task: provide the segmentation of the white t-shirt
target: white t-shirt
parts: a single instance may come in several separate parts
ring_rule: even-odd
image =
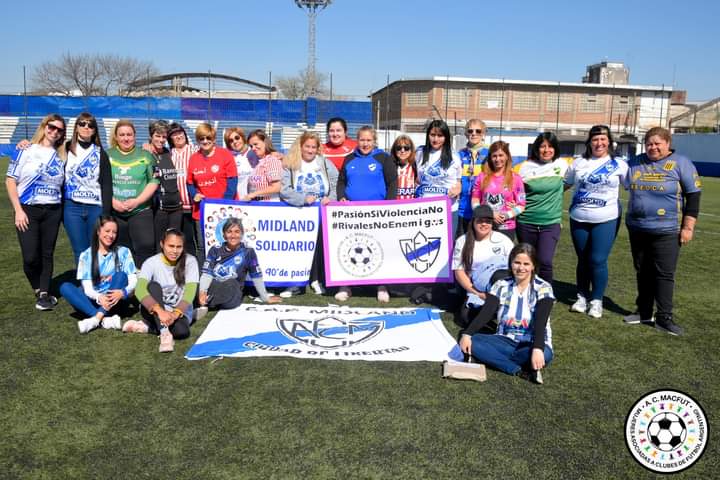
[[[237,194],[239,199],[243,199],[248,193],[248,180],[254,169],[251,165],[248,159],[248,155],[251,149],[247,149],[245,153],[233,152],[234,157],[237,169],[237,177],[238,181],[237,186]]]
[[[184,290],[188,283],[199,283],[199,270],[196,258],[190,254],[186,254],[185,271],[186,284],[181,287],[176,283],[174,276],[174,267],[165,263],[163,259],[163,254],[159,253],[151,257],[144,262],[140,270],[139,278],[145,278],[148,282],[155,281],[162,287],[163,295],[163,302],[165,303],[166,309],[171,310],[182,300]]]
[[[495,272],[500,269],[507,269],[509,255],[514,246],[513,242],[503,233],[492,231],[489,237],[481,241],[476,241],[473,251],[473,261],[470,275],[474,288],[482,292],[490,291],[490,279]],[[453,253],[452,270],[464,270],[462,259],[462,251],[467,237],[463,235],[456,240]],[[481,306],[485,301],[473,294],[468,294],[467,304]]]
[[[78,142],[75,155],[68,149],[67,156],[67,160],[65,166],[65,198],[83,204],[102,205],[101,192],[101,187],[99,182],[100,168],[100,147],[94,144],[92,144],[85,150]]]
[[[306,196],[311,194],[319,198],[324,197],[328,195],[329,187],[328,181],[324,167],[321,164],[322,157],[316,156],[312,161],[308,162],[302,160],[299,170],[291,174],[295,176],[294,181],[295,191],[304,193]]]
[[[57,154],[55,149],[37,144],[31,144],[26,150],[16,150],[8,165],[7,176],[16,180],[18,195],[21,205],[48,205],[61,203],[64,178],[64,163]]]
[[[620,213],[618,201],[619,197],[619,186],[623,183],[628,170],[628,164],[621,158],[612,158],[608,155],[603,157],[586,159],[582,157],[576,158],[566,172],[564,182],[574,187],[573,197],[569,212],[571,219],[581,222],[594,223],[602,223],[618,218]]]
[[[417,198],[430,197],[447,196],[450,189],[456,185],[461,179],[462,170],[460,158],[456,152],[452,152],[452,160],[447,169],[443,169],[440,162],[441,150],[431,151],[427,162],[423,164],[423,147],[419,147],[416,153],[416,162],[420,186],[417,187]],[[458,208],[458,198],[453,199],[451,211],[455,212]]]

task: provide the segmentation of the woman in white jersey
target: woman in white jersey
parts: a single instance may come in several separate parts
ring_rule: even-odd
[[[586,151],[583,156],[575,159],[568,169],[565,176],[565,188],[574,188],[573,197],[569,211],[571,235],[578,259],[576,268],[577,300],[571,307],[571,311],[585,313],[594,318],[600,318],[602,314],[603,295],[608,282],[608,258],[618,230],[621,214],[619,199],[619,186],[623,183],[628,170],[628,165],[623,159],[614,157],[612,136],[608,126],[596,125],[590,129],[586,143]]]
[[[232,127],[225,130],[223,137],[226,148],[231,151],[235,159],[238,174],[237,191],[237,198],[242,200],[248,193],[248,180],[258,162],[258,158],[249,146],[243,129],[239,127]]]
[[[53,271],[54,251],[62,215],[62,192],[66,154],[64,145],[66,126],[65,120],[58,114],[50,114],[42,120],[31,140],[31,146],[24,150],[17,150],[9,163],[6,180],[6,187],[11,204],[14,210],[14,221],[21,249],[24,272],[36,296],[36,309],[41,310],[51,310],[57,303],[57,299],[48,293]]]

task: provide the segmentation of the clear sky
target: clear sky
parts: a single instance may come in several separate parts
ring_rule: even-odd
[[[670,85],[688,91],[688,100],[706,100],[720,96],[720,37],[716,28],[720,17],[720,2],[713,0],[600,1],[452,0],[336,0],[317,16],[317,64],[320,71],[332,74],[335,94],[363,96],[383,86],[388,74],[391,80],[439,75],[579,82],[587,65],[606,60],[624,62],[630,69],[631,85]],[[39,0],[23,2],[5,2],[2,7],[5,43],[0,50],[0,93],[22,92],[22,65],[27,65],[30,79],[33,66],[67,53],[112,53],[153,61],[162,73],[209,70],[266,83],[269,76],[294,75],[307,64],[307,15],[290,0],[170,1],[52,2]]]

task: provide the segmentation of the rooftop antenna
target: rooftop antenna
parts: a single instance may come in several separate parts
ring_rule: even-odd
[[[315,54],[316,34],[315,22],[318,11],[322,10],[332,3],[332,0],[295,0],[295,4],[300,8],[307,11],[308,17],[308,55],[307,78],[311,81],[310,90],[307,96],[315,96],[317,92],[316,71],[316,58]]]

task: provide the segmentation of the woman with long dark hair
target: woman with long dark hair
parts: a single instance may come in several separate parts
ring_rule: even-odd
[[[527,374],[530,380],[539,384],[543,383],[541,371],[554,357],[550,324],[550,313],[555,300],[551,286],[536,275],[537,263],[534,248],[528,244],[519,244],[512,249],[509,256],[510,277],[495,282],[487,294],[481,310],[471,323],[462,333],[459,343],[461,351],[474,357],[480,362],[510,375]],[[492,318],[497,321],[497,330],[495,334],[478,333]]]
[[[467,326],[475,317],[484,303],[488,292],[494,281],[510,274],[507,268],[509,254],[515,244],[505,235],[493,230],[494,212],[488,205],[481,205],[474,209],[471,223],[465,235],[458,238],[455,244],[452,260],[452,266],[457,284],[461,286],[468,294],[460,312],[460,319],[463,326]]]
[[[90,247],[81,253],[77,269],[77,278],[81,283],[80,288],[69,281],[60,285],[60,294],[77,310],[88,317],[78,322],[79,333],[86,333],[101,326],[105,329],[119,330],[121,326],[121,319],[119,315],[107,316],[110,312],[117,309],[133,292],[137,282],[136,269],[131,252],[128,248],[118,245],[118,227],[116,219],[111,216],[101,215],[96,221]]]
[[[160,239],[161,252],[149,258],[142,266],[135,293],[142,305],[141,312],[143,320],[130,320],[123,325],[122,330],[127,333],[151,333],[160,336],[159,352],[171,352],[174,348],[174,339],[186,339],[190,334],[190,326],[193,321],[193,302],[196,296],[199,277],[199,271],[196,259],[185,251],[183,233],[176,229],[167,229]]]
[[[458,198],[462,190],[461,179],[461,162],[457,153],[452,150],[452,139],[448,125],[443,120],[432,120],[426,130],[426,138],[424,146],[419,147],[416,153],[416,160],[418,169],[419,185],[416,195],[419,198],[445,196],[450,198],[452,203],[451,209],[452,215],[452,236],[456,233],[458,220]]]
[[[52,310],[57,303],[57,299],[49,293],[50,283],[52,278],[55,247],[62,215],[62,193],[66,155],[65,140],[66,122],[60,115],[51,114],[44,117],[30,141],[31,145],[23,150],[16,150],[9,164],[6,179],[6,187],[9,199],[14,210],[14,222],[21,250],[24,272],[35,294],[36,300],[35,307],[39,310]]]

